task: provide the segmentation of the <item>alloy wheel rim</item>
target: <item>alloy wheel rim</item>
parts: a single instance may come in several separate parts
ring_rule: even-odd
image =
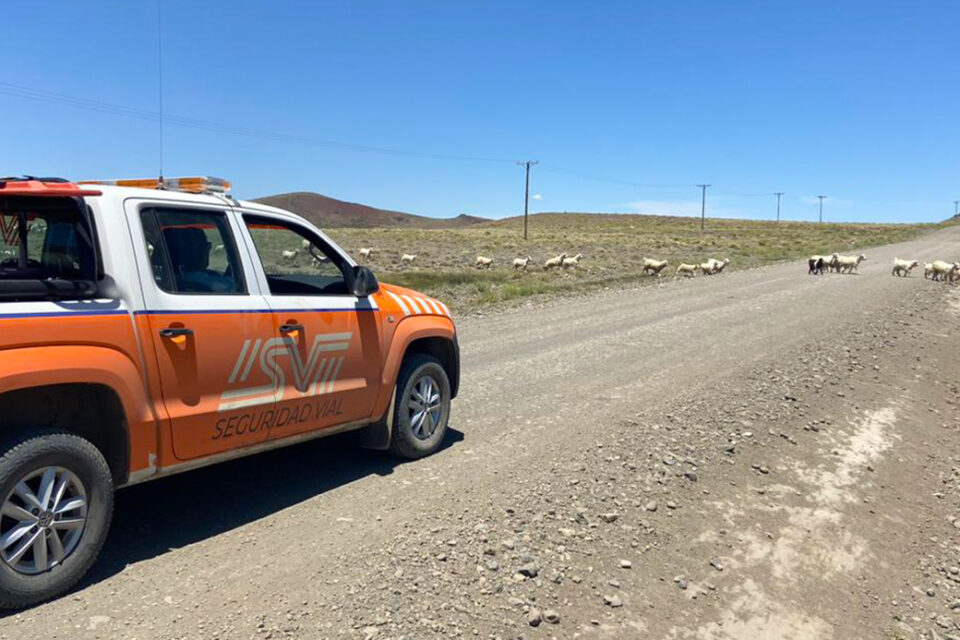
[[[433,436],[440,424],[442,409],[442,398],[439,384],[431,375],[424,375],[418,379],[412,387],[407,403],[411,428],[413,435],[420,440],[425,440]]]
[[[30,472],[19,481],[5,498],[0,509],[0,560],[19,573],[30,575],[40,574],[62,563],[76,550],[86,524],[88,505],[86,490],[77,475],[64,467],[48,466]]]

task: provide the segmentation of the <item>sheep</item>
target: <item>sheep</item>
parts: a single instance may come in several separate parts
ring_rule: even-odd
[[[309,249],[312,245],[311,241],[307,239],[302,239],[301,244],[301,249],[305,251]]]
[[[413,263],[418,256],[418,254],[403,254],[400,259],[401,264],[406,264]]]
[[[221,253],[225,251],[225,247],[223,243],[218,243],[213,249],[214,254],[215,253]]]
[[[567,254],[564,252],[557,256],[549,259],[544,262],[543,268],[545,271],[561,267],[564,261],[567,257]]]
[[[810,258],[808,262],[812,261],[814,263],[819,260],[823,260],[823,269],[820,273],[828,272],[832,269],[835,271],[839,271],[837,263],[839,256],[837,253],[826,255],[815,255]]]
[[[475,260],[475,267],[478,269],[489,269],[494,261],[493,258],[486,257],[478,255]]]
[[[702,263],[696,266],[705,275],[712,275],[715,271],[715,267],[713,261],[707,261],[709,262]]]
[[[326,256],[313,256],[312,259],[313,267],[318,268],[327,263],[330,262],[330,258]]]
[[[359,253],[359,257],[365,259],[369,259],[371,252],[372,254],[373,248],[368,247],[360,248]]]
[[[899,276],[908,277],[913,268],[917,267],[919,263],[915,260],[911,261],[895,258],[892,273],[895,276]]]
[[[282,250],[282,258],[286,261],[294,261],[299,254],[299,249],[294,250]]]
[[[840,256],[837,254],[833,254],[837,256],[836,267],[841,273],[854,273],[859,274],[858,266],[862,261],[867,259],[865,255],[860,254],[856,257],[848,256]]]
[[[729,258],[724,258],[723,260],[719,260],[712,258],[708,260],[708,263],[712,263],[713,267],[713,273],[717,274],[721,273],[730,261]]]
[[[924,278],[927,279],[931,277],[933,273],[933,267],[932,263],[925,263],[924,266]]]
[[[689,277],[695,276],[697,270],[699,266],[695,264],[679,263],[675,276],[678,276],[682,273]]]
[[[572,257],[566,258],[562,261],[561,265],[563,269],[572,268],[576,268],[583,256],[579,253]]]
[[[958,269],[957,263],[952,263],[940,260],[936,260],[930,265],[931,267],[932,279],[936,281],[946,281],[950,278],[955,277],[951,274]]]
[[[811,256],[808,260],[808,275],[823,275],[825,263],[823,256]]]
[[[661,272],[668,264],[668,260],[659,260],[647,258],[644,258],[642,262],[642,274],[652,273],[659,277],[662,275]]]
[[[529,263],[532,259],[529,255],[525,258],[515,258],[512,263],[514,271],[515,270],[521,269],[525,272]]]
[[[960,280],[960,263],[953,263],[952,268],[948,272],[948,282],[952,283],[957,280]]]

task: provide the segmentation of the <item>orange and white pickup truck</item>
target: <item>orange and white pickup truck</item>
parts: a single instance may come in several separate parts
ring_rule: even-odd
[[[0,178],[0,514],[0,608],[28,606],[60,594],[76,583],[95,561],[111,523],[114,489],[232,458],[355,429],[362,444],[412,458],[430,454],[441,445],[459,382],[459,347],[451,313],[442,302],[407,289],[379,284],[375,276],[304,219],[285,210],[230,198],[226,181],[210,178],[74,183],[52,178]]]

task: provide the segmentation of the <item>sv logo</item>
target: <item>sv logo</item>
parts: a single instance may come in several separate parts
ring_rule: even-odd
[[[245,407],[278,402],[283,399],[287,387],[285,370],[278,359],[289,358],[293,377],[293,386],[301,395],[320,395],[332,392],[344,360],[338,352],[345,352],[349,347],[351,333],[316,335],[304,361],[295,339],[287,337],[264,340],[260,339],[245,341],[228,381],[228,385],[242,384],[247,381],[255,364],[271,382],[266,385],[230,389],[222,392],[218,411],[226,411]]]

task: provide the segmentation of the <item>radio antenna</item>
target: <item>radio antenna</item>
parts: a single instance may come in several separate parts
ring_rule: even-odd
[[[158,188],[163,189],[164,181],[163,177],[164,153],[164,115],[163,92],[163,59],[162,36],[162,19],[161,4],[162,0],[157,0],[157,48],[158,70],[159,118],[159,173]]]

